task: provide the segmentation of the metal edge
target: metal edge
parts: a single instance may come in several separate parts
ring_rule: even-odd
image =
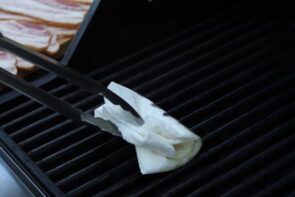
[[[36,192],[40,191],[46,196],[65,196],[65,194],[57,187],[55,183],[53,183],[47,175],[37,166],[34,163],[27,155],[19,146],[19,145],[14,142],[1,128],[0,131],[0,145],[13,160],[17,165],[22,172],[24,172],[29,180],[22,180],[26,183],[30,182],[36,184],[34,185],[38,187],[32,188],[34,186],[28,187],[31,189]]]
[[[80,42],[83,38],[87,29],[88,29],[89,25],[92,20],[93,17],[97,11],[98,7],[100,4],[101,0],[94,0],[83,21],[81,25],[80,26],[78,31],[74,37],[71,41],[65,52],[65,53],[61,61],[62,64],[67,65],[69,65],[68,64],[76,50],[77,49]]]
[[[27,173],[24,172],[18,163],[15,162],[15,159],[12,158],[7,150],[4,149],[8,149],[3,145],[1,145],[0,148],[0,160],[3,160],[8,167],[11,172],[12,172],[16,179],[20,181],[28,192],[32,195],[37,196],[46,196],[46,194],[39,189],[39,188],[30,177],[27,176]]]

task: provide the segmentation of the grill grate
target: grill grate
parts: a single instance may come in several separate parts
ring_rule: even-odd
[[[176,171],[162,174],[143,176],[139,173],[133,147],[127,144],[120,139],[73,122],[42,106],[21,96],[2,104],[0,108],[4,110],[0,116],[0,124],[4,130],[26,153],[41,170],[65,193],[69,195],[145,195],[154,194],[204,196],[218,195],[231,196],[258,194],[265,196],[275,193],[282,195],[293,193],[289,186],[294,180],[294,144],[295,102],[294,86],[295,82],[294,58],[290,52],[294,43],[294,27],[288,23],[292,17],[289,4],[270,0],[267,5],[251,8],[251,4],[244,5],[242,9],[237,8],[228,13],[199,22],[191,28],[156,46],[111,65],[104,66],[93,72],[92,76],[106,85],[109,81],[114,80],[135,90],[151,99],[201,136],[204,142],[200,155],[188,164]],[[57,78],[42,86],[43,89],[80,108],[91,111],[102,102],[102,98],[87,94]],[[243,13],[249,6],[252,11]],[[28,111],[27,115],[22,113]]]

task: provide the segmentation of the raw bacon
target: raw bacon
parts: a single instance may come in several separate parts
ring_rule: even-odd
[[[21,0],[23,1],[17,0],[0,0],[0,9],[9,12],[15,13],[32,17],[42,20],[49,25],[59,26],[64,27],[78,27],[82,21],[84,17],[86,11],[83,7],[76,3],[72,3],[65,0]]]
[[[16,58],[15,57],[11,55],[6,52],[2,51],[0,51],[0,68],[2,68],[9,72],[13,74],[17,74],[16,62]]]
[[[18,57],[16,59],[16,66],[18,69],[25,70],[31,70],[35,67],[34,64],[27,61]]]
[[[53,34],[57,35],[59,40],[60,39],[67,37],[67,38],[71,37],[70,38],[74,36],[76,34],[77,30],[75,29],[64,28],[62,27],[47,26],[47,29]]]
[[[12,14],[13,13],[4,12],[0,10],[0,21],[7,20],[24,21],[28,21],[42,25],[42,21],[29,17],[24,16],[20,15]],[[78,31],[76,29],[59,27],[50,26],[46,26],[47,29],[52,33],[58,35],[58,38],[71,37]]]
[[[57,53],[58,52],[60,48],[60,44],[58,42],[57,35],[52,35],[50,43],[46,51],[49,55],[53,55]]]
[[[92,0],[67,0],[65,1],[71,2],[85,4],[90,4],[94,1]]]
[[[16,0],[0,0],[0,32],[5,36],[19,43],[32,49],[51,56],[56,56],[62,46],[72,38],[76,34],[77,30],[93,0]],[[35,67],[34,64],[15,56],[2,51],[0,54],[0,61],[3,62],[1,66],[12,73],[17,74],[17,69],[24,70],[31,70]]]
[[[24,16],[22,15],[18,15],[6,12],[0,10],[0,20],[15,20],[28,21],[32,21],[37,22],[37,20],[33,18]]]
[[[46,50],[49,45],[49,43],[51,39],[51,33],[45,28],[41,25],[40,25],[25,21],[0,21],[0,30],[4,36],[5,36],[15,41],[28,47],[38,51],[42,51]]]

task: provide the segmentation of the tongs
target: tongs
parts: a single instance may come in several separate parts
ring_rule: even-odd
[[[79,73],[63,65],[57,61],[44,55],[29,49],[5,37],[0,32],[0,48],[15,55],[35,64],[38,67],[54,73],[60,77],[78,86],[84,91],[101,95],[105,97],[114,104],[119,105],[125,110],[128,111],[136,117],[138,124],[143,124],[143,121],[139,114],[125,101],[120,97],[102,85],[90,78],[86,78]],[[112,131],[117,134],[118,128],[111,122],[94,116],[77,108],[74,107],[68,103],[34,86],[23,79],[19,78],[0,68],[0,82],[13,89],[20,92],[34,100],[67,117],[73,120],[85,123],[97,127],[105,131]]]

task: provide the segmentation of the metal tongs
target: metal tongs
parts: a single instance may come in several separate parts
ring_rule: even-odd
[[[60,77],[78,86],[83,90],[95,94],[99,94],[105,97],[114,104],[119,105],[125,110],[128,111],[136,117],[138,124],[143,124],[143,121],[139,114],[125,101],[120,97],[105,87],[90,78],[86,78],[79,73],[63,65],[57,61],[42,54],[33,51],[5,37],[0,32],[0,48],[33,63],[37,66],[50,72],[54,73]],[[111,122],[94,116],[79,109],[74,107],[58,98],[34,86],[23,79],[18,78],[0,67],[0,82],[26,95],[32,99],[73,120],[85,123],[99,128],[103,130],[117,132],[118,128]]]

